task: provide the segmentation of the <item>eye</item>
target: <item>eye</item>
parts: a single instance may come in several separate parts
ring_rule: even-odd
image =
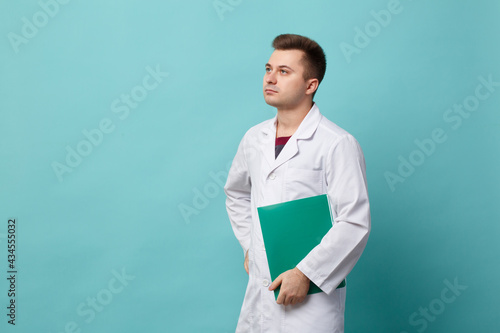
[[[271,71],[270,67],[266,67],[265,71],[268,73]]]
[[[281,73],[283,74],[287,74],[289,72],[283,69],[281,69]]]

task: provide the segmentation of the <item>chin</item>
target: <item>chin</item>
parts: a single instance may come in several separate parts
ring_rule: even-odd
[[[271,98],[264,96],[265,102],[269,105],[274,107],[278,107],[282,104],[280,103],[279,102],[279,101],[274,100]]]

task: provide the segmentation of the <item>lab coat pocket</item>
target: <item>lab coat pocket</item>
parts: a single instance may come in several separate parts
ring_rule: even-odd
[[[324,193],[323,188],[323,183],[322,179],[323,171],[319,170],[302,169],[292,168],[289,167],[286,172],[285,181],[285,185],[287,200],[294,200],[322,194]]]

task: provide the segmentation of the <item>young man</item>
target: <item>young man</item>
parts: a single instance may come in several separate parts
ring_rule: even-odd
[[[370,229],[370,217],[364,157],[358,142],[350,134],[322,116],[312,99],[325,73],[326,63],[324,52],[317,43],[303,36],[287,34],[276,37],[272,44],[275,49],[265,67],[263,90],[265,102],[278,109],[276,117],[253,127],[244,135],[232,164],[225,187],[227,198],[226,205],[231,225],[245,255],[244,268],[250,276],[236,332],[316,332],[344,332],[345,287],[337,288],[355,265],[366,245]],[[294,268],[281,274],[275,281],[271,281],[258,214],[258,207],[327,193],[334,222],[332,227],[317,246]],[[310,281],[314,282],[323,292],[307,295]],[[273,290],[280,285],[280,293],[276,301]]]

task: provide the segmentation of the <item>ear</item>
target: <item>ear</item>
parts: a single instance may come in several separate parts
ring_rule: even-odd
[[[319,83],[318,79],[314,78],[306,80],[306,95],[312,95],[317,89],[319,85]]]

